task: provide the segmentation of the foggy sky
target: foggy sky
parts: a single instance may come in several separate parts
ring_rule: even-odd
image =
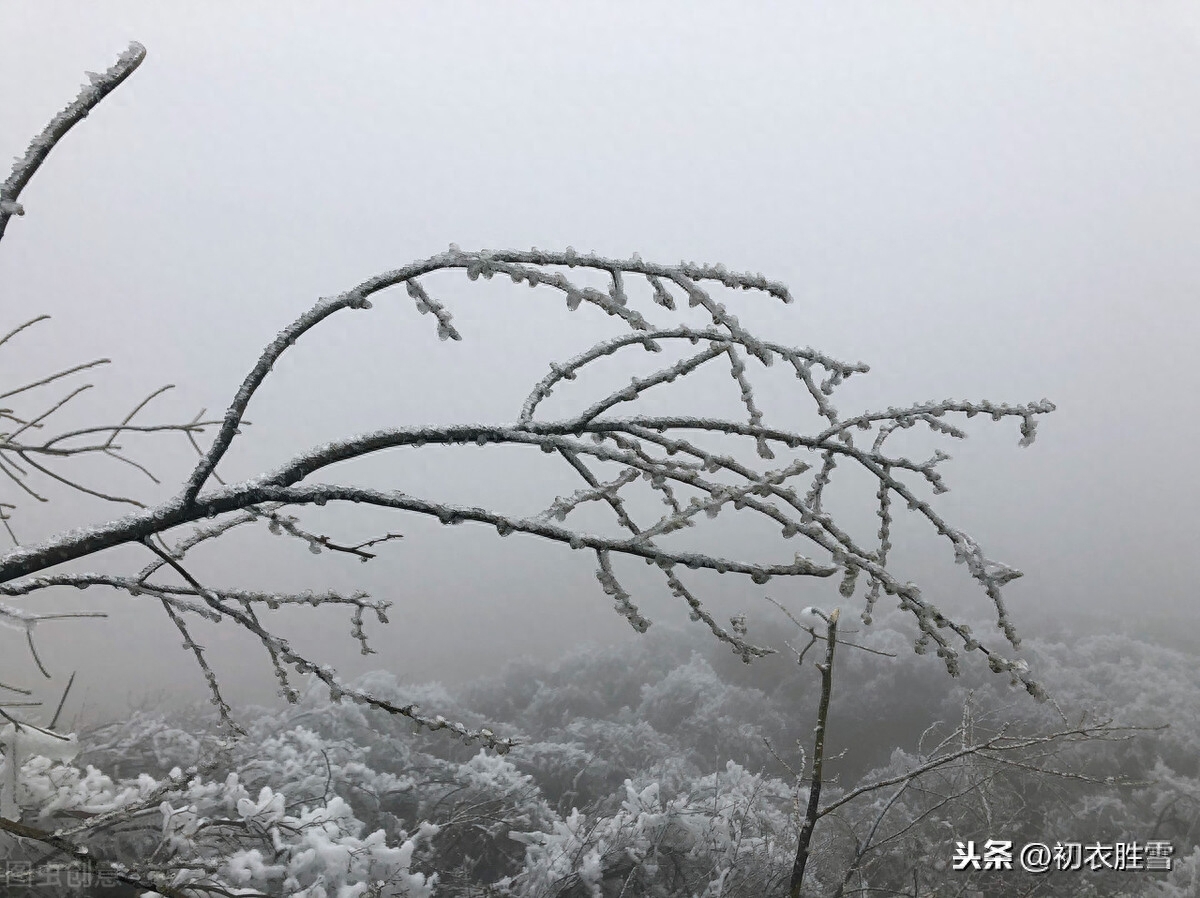
[[[104,70],[133,39],[150,52],[142,67],[64,140],[21,196],[26,211],[0,242],[0,332],[40,312],[55,317],[0,353],[3,382],[100,355],[112,358],[80,420],[117,417],[158,384],[177,384],[156,415],[185,420],[202,407],[219,414],[267,341],[318,298],[446,248],[577,248],[612,256],[717,262],[785,281],[797,299],[790,307],[740,293],[730,309],[771,338],[873,366],[836,395],[842,413],[941,398],[1056,402],[1031,449],[1018,449],[1016,424],[974,421],[944,472],[952,490],[935,507],[1026,576],[1005,591],[1016,619],[1048,611],[1081,621],[1101,610],[1186,616],[1195,608],[1197,339],[1200,335],[1200,108],[1200,15],[1186,3],[566,4],[508,3],[7,4],[0,8],[0,149],[12,158],[76,93],[86,70]],[[222,585],[364,589],[396,600],[391,626],[372,628],[379,655],[359,660],[345,614],[313,613],[295,641],[348,673],[384,665],[415,680],[476,676],[521,653],[553,655],[575,640],[636,639],[593,580],[594,559],[559,546],[377,512],[304,511],[313,528],[358,540],[391,529],[406,535],[366,566],[261,534],[204,556],[196,569]],[[567,314],[558,298],[455,277],[435,282],[465,340],[443,344],[400,290],[305,337],[251,404],[247,436],[219,469],[229,479],[248,477],[319,441],[401,423],[514,420],[527,389],[557,362],[618,331],[603,315]],[[112,612],[106,623],[65,622],[44,634],[49,659],[88,671],[93,705],[158,688],[202,696],[202,683],[168,619],[150,601],[91,592],[54,599]],[[525,453],[466,450],[387,453],[357,469],[378,485],[530,514],[579,485]],[[965,591],[948,546],[914,536],[910,566],[898,570],[947,609],[986,614],[986,598]],[[218,667],[256,696],[271,692],[270,667],[254,646],[220,628],[203,632]],[[17,532],[26,540],[122,512],[60,491],[50,507],[21,506]],[[163,485],[114,474],[146,501],[173,496],[193,459],[181,439],[138,443]],[[720,615],[748,609],[764,635],[779,624],[758,587],[713,577],[703,581]],[[650,618],[685,623],[687,609],[637,571],[629,575]],[[768,416],[806,398],[783,380],[763,393]],[[144,564],[133,549],[111,563]]]

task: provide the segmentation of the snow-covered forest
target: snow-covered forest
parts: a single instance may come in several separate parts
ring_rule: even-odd
[[[10,895],[544,898],[1089,895],[1182,897],[1200,895],[1200,655],[1179,572],[1193,487],[1157,413],[1185,383],[1133,399],[1099,384],[1113,369],[1094,334],[1008,314],[1002,282],[990,302],[937,319],[860,303],[836,354],[803,342],[812,294],[767,270],[574,249],[448,249],[399,257],[373,224],[312,231],[361,258],[281,252],[277,271],[320,279],[304,300],[256,281],[272,256],[243,265],[260,239],[253,215],[288,203],[259,198],[215,228],[201,220],[223,201],[153,197],[153,171],[88,149],[117,143],[156,52],[134,41],[12,143],[15,161],[0,189],[0,591],[0,886]],[[221,282],[219,253],[176,282],[183,259],[160,234],[222,250],[241,279],[220,316],[186,291]],[[937,369],[935,347],[946,345],[977,359],[1004,358],[1003,398],[957,398],[976,381]],[[248,195],[272,190],[283,143],[260,160],[236,127],[228,133]],[[855,355],[862,348],[926,371],[908,376],[953,398],[921,399]],[[125,249],[89,256],[122,228],[73,230],[62,199],[129,225]],[[335,208],[323,185],[361,173],[337,165],[299,181],[304,217]],[[1095,487],[1147,427],[1156,433],[1153,464],[1140,441],[1124,488]],[[1097,368],[1054,368],[1074,343],[1101,357]],[[408,174],[417,207],[428,189],[454,196],[453,182]],[[1157,325],[1178,343],[1186,315],[1164,301]],[[225,180],[185,165],[192,149],[166,154],[199,185]],[[191,301],[166,334],[174,282]],[[81,272],[94,307],[82,316],[71,283]],[[1040,398],[1039,374],[1076,403]],[[1154,373],[1167,385],[1179,359],[1163,354]],[[341,107],[309,90],[320,121]],[[992,208],[977,197],[962,212],[986,222]],[[407,117],[404,139],[438,144]],[[55,195],[56,170],[81,181]],[[1191,284],[1181,266],[1165,295]],[[99,322],[138,321],[108,336]],[[131,311],[155,293],[154,315]],[[1141,366],[1136,341],[1119,358]],[[454,107],[431,101],[431,122]],[[1106,434],[1114,409],[1130,417]],[[728,161],[748,173],[754,155]]]
[[[656,628],[633,646],[575,654],[555,663],[515,662],[491,677],[453,689],[402,680],[382,670],[355,684],[393,702],[418,701],[474,726],[495,725],[522,738],[505,756],[417,729],[385,713],[329,700],[314,682],[297,705],[276,711],[246,709],[247,736],[223,748],[216,717],[206,705],[186,714],[142,707],[124,721],[79,733],[82,752],[69,765],[36,758],[25,763],[17,796],[28,818],[76,826],[101,814],[122,822],[95,827],[87,842],[96,856],[180,871],[180,880],[219,879],[232,894],[519,896],[785,895],[796,838],[797,802],[807,791],[794,775],[817,706],[811,676],[781,659],[746,666],[693,634]],[[1119,634],[1030,639],[1028,655],[1066,707],[1086,709],[1125,728],[1094,738],[1047,707],[1017,700],[1005,685],[978,671],[947,689],[942,672],[912,652],[909,638],[885,623],[876,627],[870,644],[897,654],[885,667],[866,653],[848,654],[840,668],[829,737],[834,758],[825,792],[830,807],[852,795],[818,826],[805,894],[1191,896],[1200,879],[1200,780],[1196,752],[1200,676],[1194,656]],[[1035,875],[1016,870],[953,870],[953,840],[1043,842],[1049,832],[1081,845],[1080,868]],[[1116,871],[1113,853],[1095,847],[1152,839],[1175,846],[1171,872]],[[32,862],[46,853],[38,846],[22,856]],[[10,887],[13,896],[51,893]],[[990,746],[964,756],[962,746]],[[97,887],[91,895],[126,894]]]

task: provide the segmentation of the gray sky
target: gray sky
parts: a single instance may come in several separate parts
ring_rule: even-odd
[[[872,364],[872,373],[841,388],[842,412],[944,397],[1057,403],[1030,450],[1018,450],[1015,424],[973,421],[969,442],[952,445],[940,510],[1026,576],[1007,590],[1013,612],[1085,617],[1102,608],[1189,615],[1200,481],[1195,472],[1200,211],[1199,13],[1187,3],[795,3],[97,4],[41,2],[0,6],[0,145],[10,158],[75,94],[86,70],[104,70],[132,39],[150,51],[141,69],[64,140],[21,197],[28,214],[12,222],[0,248],[0,330],[43,311],[56,318],[0,356],[2,379],[107,354],[89,419],[123,410],[161,382],[178,384],[159,416],[222,409],[267,340],[317,298],[456,243],[467,249],[572,246],[609,255],[719,262],[786,281],[798,302],[786,307],[742,294],[735,313],[775,339]],[[246,477],[315,442],[375,427],[431,421],[511,420],[546,367],[617,331],[601,316],[568,315],[557,298],[457,278],[437,282],[465,341],[441,344],[402,290],[305,338],[250,407],[250,437],[226,461],[227,477]],[[365,567],[265,536],[204,558],[203,574],[224,584],[365,588],[398,602],[374,659],[415,679],[477,675],[518,653],[552,654],[576,639],[635,639],[596,586],[589,557],[529,539],[324,508],[305,520],[347,537],[401,529],[406,538]],[[62,624],[46,643],[92,672],[90,702],[152,688],[201,690],[172,626],[152,604],[88,592],[89,605],[114,612],[104,625]],[[577,484],[524,453],[460,451],[440,454],[392,453],[359,469],[372,483],[531,512]],[[947,547],[914,536],[904,577],[923,583],[946,609],[986,612],[983,596],[963,593]],[[270,687],[269,669],[253,648],[222,631],[204,634],[216,658],[252,695]],[[115,513],[64,494],[52,508],[22,508],[24,539]],[[141,446],[165,485],[137,487],[148,500],[173,495],[190,459],[174,440]],[[349,672],[362,669],[343,616],[323,614],[311,645]],[[750,610],[765,628],[776,623],[758,588],[712,578],[716,611]],[[651,618],[682,623],[687,611],[637,577]],[[764,392],[768,415],[804,398],[782,380]]]

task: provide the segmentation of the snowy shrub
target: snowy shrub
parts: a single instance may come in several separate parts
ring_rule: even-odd
[[[702,769],[713,769],[730,758],[754,767],[768,766],[772,760],[764,748],[764,738],[780,739],[789,729],[778,709],[772,705],[766,695],[757,689],[733,686],[719,679],[710,664],[695,653],[687,663],[676,668],[658,682],[645,684],[636,714],[660,732],[671,736],[689,749],[689,757]]]
[[[518,876],[499,884],[507,893],[521,898],[637,896],[666,895],[722,896],[774,894],[790,872],[795,833],[787,810],[792,798],[786,785],[748,773],[732,761],[724,772],[695,780],[692,791],[667,797],[657,781],[638,788],[627,779],[620,809],[615,814],[590,819],[576,809],[549,830],[512,834],[526,846],[525,868]]]
[[[129,859],[106,861],[97,872],[105,882],[123,879],[172,894],[224,891],[234,894],[282,893],[303,898],[354,898],[365,895],[393,898],[431,898],[436,879],[414,869],[414,854],[437,833],[437,827],[424,823],[410,836],[402,831],[392,840],[381,829],[368,833],[343,798],[327,794],[309,803],[290,801],[286,793],[264,786],[252,793],[235,772],[218,781],[176,768],[160,781],[144,773],[135,780],[114,780],[92,767],[82,769],[41,757],[27,759],[19,773],[10,819],[36,827],[65,816],[81,821],[46,836],[51,842],[71,835],[88,856]],[[120,823],[119,830],[109,828],[108,823]],[[284,777],[290,760],[283,758]]]

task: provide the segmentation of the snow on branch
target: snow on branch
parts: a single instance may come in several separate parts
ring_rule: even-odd
[[[868,366],[838,362],[809,348],[794,348],[755,338],[703,286],[708,280],[786,299],[786,289],[757,276],[697,265],[667,266],[564,252],[465,252],[455,249],[364,282],[345,293],[321,300],[271,341],[232,398],[216,435],[176,499],[94,528],[63,534],[39,546],[19,547],[0,559],[0,582],[21,591],[20,578],[133,541],[143,541],[209,519],[162,556],[176,563],[199,541],[221,538],[238,526],[259,522],[305,541],[314,552],[329,547],[355,552],[378,540],[347,547],[306,530],[282,508],[350,501],[434,517],[444,524],[474,522],[492,527],[502,536],[522,532],[597,554],[601,586],[637,630],[649,625],[619,581],[611,560],[615,554],[639,557],[663,570],[669,590],[686,601],[692,615],[747,661],[768,651],[719,626],[677,568],[746,575],[757,585],[775,577],[843,575],[843,594],[852,595],[859,572],[870,582],[864,621],[882,589],[919,625],[918,653],[932,640],[951,674],[958,672],[959,649],[984,651],[993,670],[1009,673],[1035,695],[1041,692],[1023,667],[989,648],[923,598],[915,585],[898,580],[886,569],[891,496],[896,495],[947,539],[996,607],[998,624],[1015,648],[1019,644],[998,590],[1020,572],[986,558],[970,537],[946,523],[900,474],[917,473],[938,493],[946,489],[936,467],[949,456],[939,451],[923,462],[885,451],[890,434],[923,422],[934,432],[961,438],[962,431],[940,420],[949,414],[1021,418],[1022,444],[1028,444],[1034,417],[1054,410],[1047,401],[1017,406],[949,400],[841,418],[827,399],[841,381]],[[300,337],[338,311],[369,309],[370,297],[402,282],[420,310],[435,314],[440,335],[460,337],[445,306],[432,298],[416,278],[457,269],[478,280],[499,273],[562,294],[573,309],[589,303],[628,326],[633,334],[604,340],[564,364],[554,364],[525,400],[515,423],[394,427],[315,446],[255,479],[208,487],[218,465],[241,430],[250,401],[277,361]],[[348,483],[312,482],[328,466],[390,449],[454,445],[534,447],[566,459],[585,482],[573,496],[556,498],[542,514],[529,517]],[[664,546],[660,540],[695,525],[700,512],[713,519],[726,507],[770,518],[785,537],[802,536],[828,556],[828,562],[799,555],[768,565]],[[658,352],[664,343],[681,340],[707,346],[561,418],[538,417],[541,400],[590,364],[630,349]],[[615,406],[634,403],[651,390],[663,390],[717,358],[726,358],[746,419],[663,415],[614,416]],[[860,466],[879,483],[878,499],[886,516],[877,549],[862,546],[820,507],[838,459]],[[812,434],[767,425],[743,352],[769,367],[778,357],[791,365],[829,426]],[[690,303],[708,313],[714,327],[651,323],[633,304],[628,278],[663,279],[684,289]],[[209,610],[253,632],[262,642],[288,695],[286,667],[309,673],[322,668],[295,654],[246,611],[231,608],[236,593],[193,586],[192,594]],[[607,503],[629,535],[621,539],[568,527],[568,517],[581,503]],[[634,522],[623,500],[643,483],[661,496],[669,511],[645,527]],[[774,459],[778,450],[803,454],[774,469],[757,469],[735,447],[707,448],[703,441],[750,439],[760,459]],[[563,271],[582,267],[620,274],[620,289],[606,294],[575,283]],[[149,580],[169,564],[160,560],[145,570],[135,590],[157,589],[172,620],[193,612]],[[813,466],[802,455],[817,455],[822,463],[804,499],[793,484]],[[869,450],[855,445],[853,432],[876,431]],[[607,481],[593,475],[589,465],[618,468]],[[327,685],[337,695],[351,695],[330,673]],[[827,371],[819,384],[815,368]]]
[[[87,72],[89,83],[84,85],[75,99],[52,118],[40,134],[32,140],[24,155],[16,160],[9,176],[0,187],[0,238],[2,238],[10,217],[24,215],[24,209],[18,201],[21,192],[63,136],[138,68],[146,54],[145,48],[137,42],[132,42],[112,66],[102,73]]]
[[[888,449],[891,435],[920,424],[935,436],[966,436],[948,417],[1018,418],[1023,447],[1033,441],[1037,417],[1054,410],[1049,401],[1015,405],[948,399],[842,417],[829,399],[846,378],[868,372],[866,364],[841,362],[815,350],[760,338],[731,312],[725,291],[743,291],[750,301],[792,301],[786,286],[765,277],[692,262],[664,264],[564,250],[466,251],[452,244],[447,251],[372,277],[338,295],[321,298],[269,341],[234,393],[220,420],[161,425],[134,425],[134,419],[162,390],[154,391],[118,423],[43,435],[54,413],[89,389],[87,383],[31,413],[0,408],[0,479],[25,496],[43,502],[42,480],[136,508],[126,516],[12,549],[0,557],[0,594],[10,600],[0,613],[9,623],[30,630],[33,618],[14,606],[56,586],[104,586],[154,598],[183,636],[225,721],[234,727],[215,673],[187,629],[196,616],[243,629],[259,641],[286,698],[296,699],[290,676],[315,675],[335,700],[345,698],[504,751],[513,741],[376,697],[343,683],[332,668],[300,655],[260,615],[283,604],[344,604],[352,610],[351,634],[368,653],[364,613],[386,623],[386,603],[330,592],[298,596],[203,584],[189,568],[189,552],[198,545],[228,539],[257,524],[306,544],[310,552],[339,551],[369,561],[372,547],[401,537],[395,532],[358,542],[315,533],[292,511],[333,502],[371,505],[452,525],[469,522],[493,528],[499,536],[523,533],[594,555],[600,588],[639,633],[650,625],[617,575],[616,556],[639,559],[659,569],[671,594],[685,602],[690,615],[747,662],[773,650],[748,643],[745,619],[723,628],[687,579],[690,569],[745,576],[756,587],[778,577],[841,577],[841,594],[848,600],[865,580],[864,623],[882,594],[891,595],[916,624],[918,653],[932,643],[951,675],[958,674],[960,651],[982,651],[990,667],[1041,696],[1025,665],[983,644],[888,568],[897,498],[947,542],[995,607],[997,625],[1014,649],[1020,645],[999,590],[1021,572],[988,558],[972,538],[943,520],[918,489],[947,490],[937,467],[950,456],[938,450],[927,460],[913,460]],[[473,282],[503,276],[586,316],[589,332],[606,321],[620,329],[564,362],[550,362],[549,373],[531,387],[513,420],[503,416],[494,422],[390,427],[297,450],[276,468],[246,481],[225,482],[217,471],[236,438],[244,437],[249,406],[283,354],[335,313],[369,310],[401,284],[418,313],[432,316],[439,339],[468,343],[473,336],[457,330],[448,304],[430,294],[429,281],[458,273]],[[564,462],[582,482],[576,493],[546,503],[532,516],[315,478],[332,465],[397,448],[422,451],[459,445],[525,447]],[[182,431],[200,456],[173,499],[152,507],[81,482],[50,466],[88,453],[109,456],[154,475],[120,451],[117,439],[133,432]],[[679,540],[721,514],[769,521],[785,539],[801,536],[816,558],[793,552],[768,563],[695,551]],[[39,135],[3,187],[0,226],[19,211],[16,197],[60,137],[136,67],[145,52],[136,44]],[[638,402],[651,393],[661,404],[677,383],[721,359],[727,364],[739,417],[644,413]],[[544,401],[598,362],[615,363],[670,347],[685,353],[556,418],[542,414]],[[870,475],[881,522],[876,541],[861,540],[835,521],[821,502],[837,470],[850,467]],[[767,405],[755,394],[762,367],[790,367],[823,423],[813,433],[771,425]],[[137,575],[61,573],[49,569],[134,543],[153,554]],[[106,362],[103,358],[0,387],[0,398],[29,396]],[[582,504],[606,506],[620,533],[594,533],[575,526]],[[665,506],[665,512],[639,523],[630,498],[648,496]],[[39,316],[0,338],[0,345],[40,320]],[[14,503],[4,502],[0,513],[6,527]],[[198,440],[211,426],[216,432],[206,448]]]
[[[79,364],[71,365],[14,386],[0,383],[0,402],[13,401],[15,405],[0,407],[0,483],[5,479],[17,492],[16,497],[47,503],[46,488],[55,482],[80,493],[111,502],[143,508],[142,502],[88,484],[61,471],[61,463],[85,456],[101,456],[131,467],[154,483],[160,482],[147,467],[125,453],[121,439],[127,435],[176,432],[193,437],[217,422],[201,420],[200,414],[188,422],[145,424],[133,422],[154,400],[174,386],[168,385],[156,389],[136,404],[122,419],[115,423],[51,431],[57,413],[93,387],[92,383],[76,384],[57,400],[40,400],[46,390],[75,375],[110,363],[110,359],[102,358]],[[12,522],[16,502],[0,502],[0,521],[13,544],[19,544]],[[20,324],[0,338],[0,351],[11,339],[51,316],[39,315]],[[22,402],[30,404],[28,409],[21,407]]]

